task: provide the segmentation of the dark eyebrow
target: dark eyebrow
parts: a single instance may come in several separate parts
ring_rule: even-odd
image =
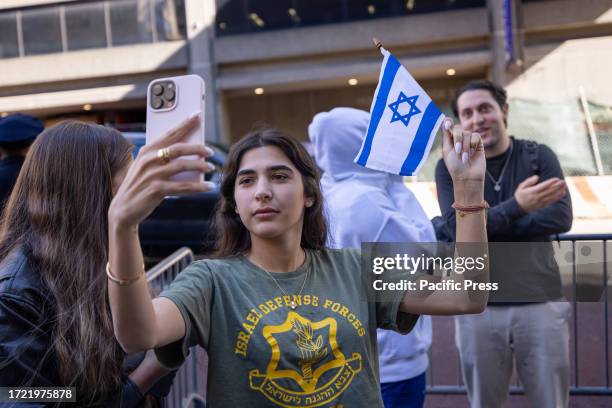
[[[270,166],[267,170],[268,172],[279,171],[288,171],[293,174],[293,170],[289,167],[285,165],[276,165],[274,166]],[[252,174],[256,173],[255,170],[251,169],[243,169],[238,172],[236,176],[237,177],[248,174]]]
[[[255,172],[254,170],[250,169],[244,169],[239,171],[236,176],[237,177],[248,174],[254,174]]]
[[[268,168],[268,171],[280,171],[280,170],[284,171],[288,171],[293,174],[293,170],[289,167],[285,165],[275,165],[277,166],[272,166]]]

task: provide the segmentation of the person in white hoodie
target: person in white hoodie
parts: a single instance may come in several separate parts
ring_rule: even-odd
[[[353,162],[359,151],[369,123],[370,113],[352,108],[340,107],[315,115],[308,129],[310,141],[312,142],[316,161],[323,173],[321,183],[330,231],[330,248],[360,248],[362,242],[436,242],[435,233],[431,223],[413,193],[405,187],[400,176],[371,170],[358,165]],[[429,362],[427,352],[431,345],[432,331],[430,316],[421,316],[413,330],[406,335],[379,329],[377,333],[382,397],[386,408],[410,408],[423,406],[425,395],[425,375]]]

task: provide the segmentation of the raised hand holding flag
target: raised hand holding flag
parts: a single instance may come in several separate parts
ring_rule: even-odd
[[[365,167],[390,173],[411,176],[416,174],[424,163],[430,151],[436,134],[442,122],[444,116],[427,94],[393,55],[383,48],[379,41],[374,40],[384,57],[378,84],[370,111],[370,121],[366,136],[355,162]]]

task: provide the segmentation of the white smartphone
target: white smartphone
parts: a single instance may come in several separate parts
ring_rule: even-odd
[[[149,85],[147,91],[146,138],[146,145],[154,142],[165,135],[171,130],[175,128],[188,118],[195,112],[200,112],[200,125],[181,142],[188,143],[199,143],[204,144],[205,83],[199,75],[185,75],[180,76],[155,79]],[[203,174],[196,172],[183,172],[172,177],[173,180],[190,181],[203,181]],[[185,158],[199,159],[199,156],[186,156]]]

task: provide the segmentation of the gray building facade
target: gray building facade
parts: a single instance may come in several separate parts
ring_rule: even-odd
[[[612,86],[606,75],[612,64],[612,0],[431,0],[217,0],[125,0],[89,1],[5,0],[0,4],[0,114],[18,111],[36,113],[52,122],[65,117],[78,117],[111,124],[125,125],[143,123],[146,87],[153,78],[194,72],[205,79],[207,91],[206,130],[208,139],[230,143],[259,124],[273,125],[304,139],[307,124],[316,112],[340,105],[369,109],[382,58],[370,39],[379,38],[403,63],[444,110],[456,88],[469,79],[489,77],[507,85],[511,96],[554,99],[577,95],[579,86],[595,101],[612,106]]]

